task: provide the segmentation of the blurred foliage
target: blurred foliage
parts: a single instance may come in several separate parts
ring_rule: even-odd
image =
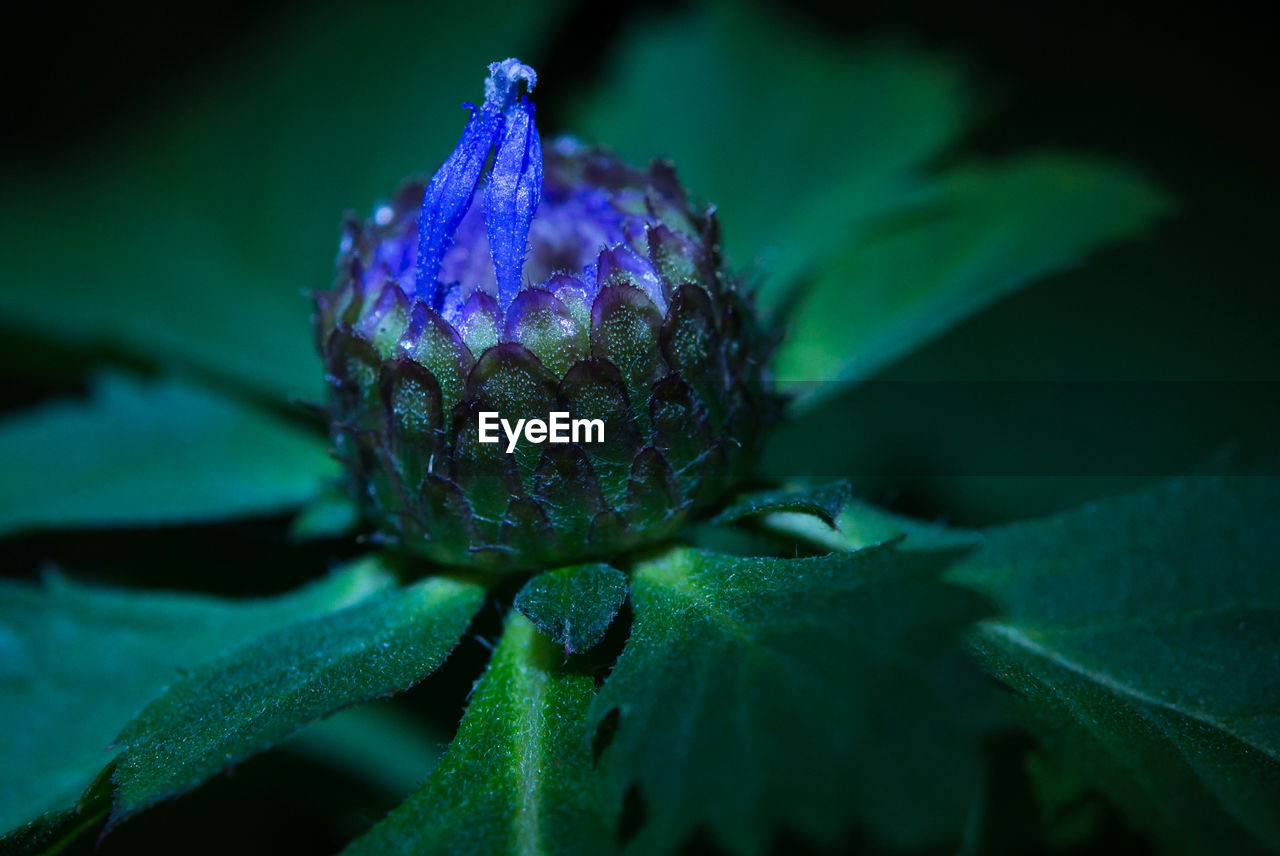
[[[756,265],[763,304],[772,308],[784,303],[796,281],[879,217],[914,201],[922,189],[918,168],[952,144],[967,120],[970,106],[965,77],[956,62],[894,45],[863,46],[857,53],[823,40],[785,14],[721,2],[635,26],[610,55],[607,72],[577,109],[571,131],[613,147],[625,157],[640,164],[659,156],[672,159],[685,185],[717,207],[725,222],[725,244],[732,263],[742,269]]]
[[[8,464],[0,488],[0,531],[169,524],[274,513],[295,507],[316,493],[327,479],[337,478],[323,439],[255,408],[200,387],[176,381],[143,383],[116,374],[97,378],[87,402],[61,401],[47,404],[0,422],[0,454]]]
[[[581,111],[586,134],[641,162],[657,153],[671,158],[690,187],[714,202],[726,220],[725,241],[731,260],[758,263],[763,306],[774,309],[796,302],[775,369],[803,403],[840,390],[835,381],[865,378],[988,303],[1118,237],[1130,236],[1167,207],[1159,193],[1125,169],[1079,158],[1043,155],[994,166],[968,166],[934,177],[926,167],[962,130],[970,112],[966,78],[953,63],[901,47],[881,46],[852,53],[814,38],[780,16],[723,5],[636,31],[612,59],[614,73]],[[715,128],[734,129],[729,145]]]
[[[332,769],[346,771],[353,777],[365,781],[399,800],[410,793],[437,765],[441,752],[452,735],[435,729],[421,718],[389,705],[367,704],[342,711],[305,729],[284,745],[288,750]]]
[[[1099,245],[1139,231],[1166,207],[1158,192],[1125,169],[1091,160],[1061,155],[1024,156],[1004,163],[953,169],[941,178],[925,200],[900,212],[845,247],[816,277],[792,316],[789,337],[778,354],[776,370],[781,381],[791,384],[800,405],[839,391],[840,380],[865,380],[911,350],[1001,296],[1076,260]]]

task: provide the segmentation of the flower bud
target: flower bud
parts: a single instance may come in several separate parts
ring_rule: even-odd
[[[543,152],[530,99],[518,90],[536,84],[535,71],[513,59],[491,65],[484,104],[474,107],[457,147],[429,182],[409,182],[365,223],[350,218],[344,227],[335,286],[316,296],[315,328],[328,379],[331,435],[353,492],[382,539],[443,564],[512,571],[609,556],[672,535],[748,473],[778,408],[765,367],[772,342],[760,329],[748,297],[722,264],[715,211],[692,206],[669,164],[655,161],[646,171],[630,167],[606,151],[561,138]],[[513,438],[507,429],[520,423],[528,430]]]

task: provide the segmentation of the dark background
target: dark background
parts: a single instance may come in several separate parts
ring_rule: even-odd
[[[1260,18],[1225,4],[860,2],[786,4],[832,37],[854,39],[889,32],[965,58],[975,72],[986,110],[959,154],[989,156],[1045,145],[1123,158],[1157,181],[1178,200],[1179,212],[1143,240],[1105,251],[1087,266],[1051,278],[967,322],[888,371],[883,380],[841,397],[785,432],[778,446],[807,448],[794,440],[827,424],[848,426],[844,451],[818,459],[777,452],[767,465],[780,474],[854,474],[864,495],[902,510],[975,526],[1043,513],[1161,474],[1200,465],[1225,448],[1246,462],[1275,456],[1280,424],[1276,215],[1277,174],[1277,32]],[[0,139],[7,168],[90,160],[102,139],[121,135],[303,14],[308,3],[193,2],[165,7],[143,3],[8,5],[3,13],[6,132]],[[253,775],[218,779],[183,801],[156,809],[106,838],[101,853],[159,849],[178,840],[191,852],[242,852],[251,840],[265,852],[327,852],[387,808],[385,795],[366,793],[351,780],[283,752],[252,761]],[[237,592],[292,546],[272,540],[279,526],[247,524],[234,527],[166,531],[117,571],[133,583]],[[652,7],[580,1],[544,56],[533,57],[545,82],[539,93],[539,121],[549,133],[562,126],[568,100],[606,60],[612,39]],[[38,537],[15,545],[11,570],[27,571],[50,559],[71,567],[95,563],[108,578],[127,534]],[[81,388],[76,370],[57,375],[55,386],[27,384],[14,363],[0,368],[0,409]],[[1061,418],[1080,379],[1107,402],[1087,419],[1090,432]],[[196,538],[211,560],[178,581],[166,576],[166,558]],[[903,383],[930,380],[915,420],[884,404]],[[993,379],[1040,392],[992,417]],[[460,693],[484,650],[468,641],[465,655],[453,657]],[[1104,822],[1108,849],[1137,852],[1124,832]],[[1123,382],[1172,407],[1153,413]],[[276,576],[271,585],[284,588],[298,582]],[[1006,461],[988,472],[979,461]],[[412,693],[401,704],[426,705]],[[92,851],[92,835],[77,848]]]

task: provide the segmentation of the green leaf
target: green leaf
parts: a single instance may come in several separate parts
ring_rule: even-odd
[[[859,381],[995,300],[1047,274],[1065,268],[1101,246],[1138,232],[1169,207],[1154,187],[1120,166],[1066,155],[1038,154],[995,164],[958,168],[944,175],[927,201],[909,212],[883,221],[875,231],[853,238],[843,253],[823,270],[793,316],[791,329],[775,358],[776,376],[796,394],[798,406],[805,406],[840,387],[835,381]]]
[[[627,578],[622,572],[606,564],[595,563],[572,566],[545,572],[529,580],[517,594],[514,604],[517,609],[565,650],[565,655],[587,651],[599,643],[626,598]]]
[[[169,524],[275,513],[303,504],[337,473],[322,437],[244,405],[177,381],[140,382],[112,374],[97,382],[88,400],[50,403],[0,421],[0,455],[6,462],[5,478],[0,483],[0,533],[66,527],[105,527]]]
[[[962,75],[951,61],[901,47],[880,45],[852,51],[794,23],[795,18],[735,4],[724,3],[638,25],[613,53],[613,68],[576,116],[582,137],[608,146],[640,165],[659,155],[670,157],[691,193],[715,204],[721,215],[728,256],[739,269],[758,261],[766,270],[760,299],[767,308],[784,301],[800,273],[821,263],[869,221],[912,201],[920,191],[913,172],[952,142],[961,130],[970,107]]]
[[[937,579],[952,553],[904,553],[885,547],[812,559],[746,559],[681,549],[634,568],[631,586],[636,617],[628,644],[591,711],[597,723],[614,707],[621,713],[616,734],[602,761],[619,791],[638,783],[649,819],[634,842],[641,852],[668,852],[697,827],[733,853],[763,853],[783,826],[830,844],[855,823],[891,844],[911,846],[957,839],[978,779],[977,751],[969,718],[970,685],[951,644],[983,610],[980,600]]]
[[[778,513],[804,514],[814,516],[830,526],[835,526],[837,516],[852,496],[850,486],[846,481],[799,490],[787,488],[751,494],[741,498],[712,519],[712,523],[727,524],[748,517]]]
[[[457,736],[434,773],[421,789],[345,851],[345,856],[442,855],[447,856],[525,854],[602,856],[612,851],[613,812],[602,802],[602,790],[594,779],[586,715],[594,690],[593,678],[572,660],[565,665],[556,646],[519,613],[512,611],[494,656],[476,689]]]
[[[838,516],[833,527],[807,514],[788,512],[770,513],[762,522],[762,529],[773,534],[802,541],[820,550],[849,552],[900,539],[900,548],[906,550],[931,550],[969,547],[981,542],[982,534],[974,530],[946,526],[940,523],[923,521],[892,513],[861,500],[852,499]]]
[[[983,622],[973,644],[984,663],[1015,690],[1042,743],[1075,772],[1102,788],[1146,830],[1173,853],[1243,853],[1280,849],[1280,602],[1279,478],[1273,477],[1202,477],[1182,478],[1128,497],[1095,503],[1073,513],[987,531],[984,546],[953,571],[952,578],[988,594],[1000,605],[1000,618]]]
[[[116,793],[113,824],[163,799],[185,792],[228,766],[269,748],[306,724],[363,701],[400,692],[423,680],[449,656],[484,599],[481,586],[445,576],[433,576],[406,588],[386,592],[347,609],[281,628],[185,673],[125,727],[118,740],[124,747],[115,772]]]
[[[0,262],[0,316],[10,325],[78,347],[105,345],[161,363],[178,360],[273,396],[322,394],[322,369],[313,349],[307,290],[330,285],[343,210],[372,211],[376,199],[389,197],[406,175],[432,171],[451,150],[466,118],[458,105],[480,98],[487,62],[513,55],[535,61],[529,51],[554,24],[563,4],[508,2],[479,4],[314,4],[286,19],[217,78],[181,93],[183,101],[117,139],[95,141],[91,158],[79,164],[19,170],[0,195],[0,221],[7,234],[20,235]]]
[[[70,809],[93,779],[114,757],[108,749],[121,727],[184,668],[274,628],[357,603],[391,584],[390,576],[365,562],[291,594],[251,601],[239,601],[203,596],[84,587],[50,574],[40,586],[0,580],[0,730],[5,734],[0,753],[0,830],[9,830],[30,822],[43,813]]]

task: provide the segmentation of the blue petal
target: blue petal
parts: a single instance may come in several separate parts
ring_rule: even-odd
[[[495,268],[500,309],[504,314],[520,289],[531,221],[540,201],[543,177],[540,139],[534,121],[534,107],[526,98],[506,111],[504,131],[494,161],[492,174],[485,189],[484,206],[486,229]]]
[[[486,100],[480,109],[467,105],[472,115],[455,149],[433,177],[426,190],[419,217],[418,248],[413,296],[423,299],[439,310],[449,283],[438,283],[441,263],[471,203],[491,150],[497,147],[484,202],[485,220],[499,287],[498,298],[504,312],[519,291],[531,220],[541,198],[542,158],[532,102],[518,95],[522,81],[530,92],[536,84],[536,71],[513,58],[490,64],[485,85]]]
[[[500,130],[501,115],[491,109],[478,110],[472,105],[465,105],[471,110],[471,117],[456,147],[431,180],[425,192],[419,218],[417,263],[414,290],[417,298],[428,300],[437,310],[441,291],[436,282],[442,259],[457,228],[470,204],[488,154]]]

